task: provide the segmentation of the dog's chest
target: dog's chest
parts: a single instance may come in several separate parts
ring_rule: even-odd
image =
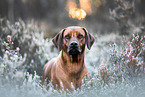
[[[70,77],[69,76],[69,80],[71,84],[71,87],[74,87],[76,90],[80,85],[82,80],[80,79],[82,79],[81,76],[82,75],[74,75]]]

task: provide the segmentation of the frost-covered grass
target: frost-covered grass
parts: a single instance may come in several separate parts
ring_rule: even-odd
[[[90,51],[86,50],[85,60],[86,60],[89,71],[89,78],[84,79],[81,89],[75,90],[72,92],[67,93],[64,91],[58,91],[53,89],[52,83],[48,84],[49,89],[41,86],[41,79],[42,69],[45,63],[53,57],[58,55],[57,51],[54,47],[50,39],[44,39],[43,31],[41,31],[35,23],[25,23],[21,20],[13,24],[6,20],[0,18],[0,44],[0,94],[4,97],[47,97],[54,97],[52,96],[63,97],[67,96],[74,97],[89,97],[87,96],[96,97],[143,97],[145,94],[145,63],[145,38],[144,33],[141,29],[133,32],[134,34],[123,37],[117,34],[102,35],[96,36],[96,40],[93,46]]]
[[[66,92],[62,90],[63,91],[59,91],[52,89],[52,88],[47,91],[45,88],[42,88],[40,87],[38,82],[37,81],[37,77],[39,80],[39,76],[32,78],[32,75],[29,75],[29,78],[24,80],[20,80],[16,82],[16,80],[14,81],[9,81],[8,83],[4,82],[0,86],[0,92],[3,97],[38,97],[42,96],[40,97],[88,97],[88,96],[92,97],[96,96],[94,97],[144,97],[145,93],[145,82],[144,78],[139,78],[135,81],[137,82],[125,82],[127,81],[120,82],[113,84],[114,83],[107,85],[107,84],[105,85],[101,83],[100,82],[96,77],[90,78],[92,79],[85,83],[83,83],[81,90],[75,90],[72,92],[66,93]],[[51,85],[50,85],[51,87],[53,86]]]

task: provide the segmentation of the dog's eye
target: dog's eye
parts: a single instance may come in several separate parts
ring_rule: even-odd
[[[78,35],[79,40],[80,39],[84,38],[84,36],[80,34],[81,35]]]
[[[66,34],[65,39],[70,39],[71,38],[68,34],[67,36]]]

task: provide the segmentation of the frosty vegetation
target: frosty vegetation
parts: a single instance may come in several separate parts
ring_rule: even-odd
[[[0,70],[0,94],[4,97],[9,97],[7,96],[15,97],[32,96],[36,97],[63,96],[68,96],[73,97],[77,96],[84,97],[89,95],[97,97],[107,96],[115,96],[119,97],[119,96],[123,97],[127,96],[134,97],[140,97],[145,95],[145,64],[145,39],[144,28],[140,27],[134,28],[133,33],[127,36],[121,36],[117,34],[95,36],[96,38],[95,44],[93,46],[90,51],[86,49],[86,53],[85,57],[89,71],[89,78],[85,78],[82,85],[81,89],[75,90],[73,92],[67,93],[63,90],[59,91],[54,90],[52,83],[48,84],[49,88],[41,86],[41,79],[42,71],[44,64],[48,61],[53,57],[58,55],[59,52],[55,49],[50,39],[44,39],[44,33],[39,28],[36,23],[32,22],[28,23],[24,23],[21,19],[13,24],[11,24],[8,20],[1,18],[0,21]],[[7,90],[10,93],[6,93]]]

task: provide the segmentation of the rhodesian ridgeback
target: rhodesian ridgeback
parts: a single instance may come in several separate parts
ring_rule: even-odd
[[[46,80],[47,84],[50,81],[52,81],[52,85],[53,83],[55,89],[62,89],[62,88],[67,91],[67,90],[72,91],[74,87],[74,89],[76,89],[81,87],[82,79],[88,74],[88,70],[84,59],[85,51],[85,45],[87,45],[87,48],[90,49],[94,42],[94,37],[85,29],[87,28],[76,26],[72,26],[61,30],[52,40],[56,48],[60,51],[61,51],[58,57],[54,58],[51,60],[44,66],[42,80],[42,86]]]

